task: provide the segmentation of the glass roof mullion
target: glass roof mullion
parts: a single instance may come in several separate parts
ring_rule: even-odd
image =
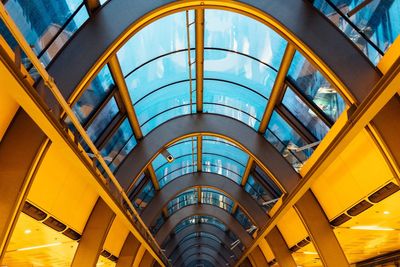
[[[254,161],[252,157],[250,155],[248,161],[249,162],[247,162],[245,171],[242,178],[241,185],[243,188],[246,185],[248,178],[253,167],[253,163]]]
[[[91,17],[93,16],[95,11],[99,8],[101,7],[100,1],[98,0],[84,0],[84,3],[88,11],[89,16]]]
[[[270,98],[265,109],[260,125],[259,129],[258,131],[263,134],[266,132],[269,122],[275,107],[280,102],[283,97],[284,85],[285,80],[295,53],[295,48],[292,44],[288,43],[284,53],[280,67],[274,84],[271,93]]]
[[[282,104],[281,103],[276,106],[275,111],[293,128],[297,133],[300,136],[307,142],[310,143],[314,143],[319,141],[299,120]]]
[[[204,8],[199,8],[195,10],[195,24],[196,56],[196,109],[197,113],[203,113],[203,89],[204,67]]]

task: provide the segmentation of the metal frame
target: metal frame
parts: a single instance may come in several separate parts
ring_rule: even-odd
[[[215,253],[218,255],[218,259],[220,259],[227,263],[232,264],[233,262],[231,258],[229,258],[230,256],[226,250],[221,250],[221,248],[212,246],[211,244],[198,243],[190,247],[185,248],[181,251],[179,250],[174,254],[178,256],[171,258],[173,266],[175,262],[179,262],[185,259],[186,255],[190,253],[194,250],[199,251],[207,251]]]
[[[194,260],[206,260],[209,262],[215,264],[212,266],[224,266],[224,263],[223,265],[219,265],[222,264],[218,262],[217,258],[214,257],[216,256],[212,256],[207,254],[194,254],[192,255],[187,257],[187,259],[179,265],[176,266],[179,267],[184,267],[188,266],[186,264],[187,261],[195,257],[196,259]],[[195,261],[193,260],[188,263]]]
[[[226,266],[226,264],[229,264],[223,257],[222,258],[218,252],[207,247],[193,247],[182,254],[182,258],[181,256],[177,261],[173,262],[173,266],[179,266],[187,260],[184,259],[187,259],[191,257],[192,255],[201,254],[201,255],[204,254],[211,256],[215,258],[216,262],[218,262],[219,266]]]
[[[148,225],[152,225],[164,206],[171,200],[182,192],[195,187],[210,187],[223,192],[235,202],[240,203],[244,211],[248,214],[250,218],[256,222],[257,226],[262,227],[267,223],[268,217],[254,199],[241,187],[227,177],[212,173],[194,173],[181,176],[175,179],[163,187],[147,206],[141,215],[144,222]]]

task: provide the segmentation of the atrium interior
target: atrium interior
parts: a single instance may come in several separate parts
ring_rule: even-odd
[[[390,267],[400,266],[400,33],[400,0],[180,0],[0,0],[0,266],[19,267],[60,266],[173,267],[262,267],[266,266],[295,267]]]

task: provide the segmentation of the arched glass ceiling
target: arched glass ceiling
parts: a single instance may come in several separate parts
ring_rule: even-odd
[[[186,236],[179,241],[178,246],[182,244],[188,240],[191,239],[201,237],[203,237],[217,241],[218,243],[222,243],[220,239],[216,236],[207,232],[195,232]]]
[[[167,212],[168,216],[170,216],[174,213],[180,209],[189,205],[197,204],[198,202],[198,193],[197,189],[194,188],[186,191],[180,194],[169,202],[167,205]]]
[[[191,225],[198,224],[210,224],[215,226],[223,231],[227,231],[228,229],[225,224],[220,221],[216,218],[211,216],[200,216],[196,215],[187,218],[178,224],[175,229],[175,233],[178,233],[187,227]]]

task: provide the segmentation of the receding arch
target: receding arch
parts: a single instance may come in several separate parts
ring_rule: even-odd
[[[231,259],[232,253],[230,253],[228,249],[221,244],[214,241],[208,240],[201,237],[193,239],[189,240],[191,241],[185,242],[185,246],[179,246],[170,257],[171,261],[173,262],[178,260],[181,256],[183,254],[190,250],[195,248],[204,247],[212,250],[217,251],[221,258],[223,258],[226,262],[230,262],[232,265],[234,262],[232,257]]]
[[[182,267],[186,266],[190,266],[191,265],[186,265],[187,262],[192,263],[190,262],[201,260],[205,260],[209,262],[215,266],[220,266],[217,264],[219,264],[217,260],[214,256],[211,256],[207,254],[194,254],[186,258],[184,262],[180,263],[180,265],[175,265],[178,267],[182,266]]]
[[[267,222],[269,217],[258,205],[256,201],[240,186],[228,178],[214,173],[197,172],[197,173],[186,174],[175,179],[166,185],[159,191],[148,205],[142,214],[142,218],[145,223],[149,225],[152,225],[162,211],[162,209],[167,203],[181,192],[197,186],[214,188],[225,193],[233,200],[239,203],[257,225],[259,227],[264,226]]]
[[[214,217],[218,219],[226,225],[230,227],[229,228],[241,241],[246,248],[254,241],[250,236],[234,217],[226,211],[218,207],[206,204],[200,205],[193,205],[187,206],[179,210],[169,217],[162,226],[156,234],[155,237],[159,244],[161,244],[166,240],[168,236],[178,224],[186,218],[195,215],[199,215],[210,216]]]
[[[133,182],[145,169],[163,148],[181,139],[201,134],[220,137],[228,140],[237,145],[252,157],[259,166],[285,191],[289,193],[294,189],[300,179],[300,176],[272,145],[260,134],[256,132],[250,127],[243,123],[234,119],[220,115],[204,113],[206,114],[197,114],[187,115],[175,118],[164,123],[156,128],[137,144],[117,170],[115,175],[120,183],[125,189],[129,189]]]
[[[170,255],[182,239],[183,239],[188,235],[192,233],[198,232],[202,232],[211,234],[219,238],[223,243],[230,244],[235,241],[228,234],[217,227],[213,225],[209,224],[196,224],[188,226],[176,234],[175,234],[165,243],[163,247],[164,247],[166,251],[166,255]],[[233,251],[238,257],[242,252],[237,245]]]
[[[380,74],[372,65],[337,28],[327,20],[308,2],[293,0],[287,0],[284,5],[278,0],[265,1],[259,0],[225,1],[174,1],[170,0],[166,1],[158,0],[151,1],[139,0],[130,1],[118,0],[113,0],[98,11],[95,16],[80,29],[49,67],[50,74],[54,77],[66,98],[70,98],[73,93],[82,89],[94,74],[105,64],[108,57],[116,52],[133,34],[152,21],[173,12],[184,9],[198,7],[227,9],[248,15],[268,25],[293,44],[317,65],[340,90],[350,99],[359,102],[367,96],[370,90],[379,78]],[[83,57],[80,51],[85,51]],[[65,68],[69,70],[66,76]]]
[[[230,263],[224,259],[226,258],[221,257],[218,251],[216,251],[207,247],[203,247],[199,246],[197,247],[193,247],[187,250],[181,254],[179,258],[172,262],[173,266],[179,266],[179,264],[185,262],[186,259],[190,258],[190,256],[198,254],[204,254],[209,255],[215,258],[218,263],[221,264],[218,266],[227,266],[225,265]]]

